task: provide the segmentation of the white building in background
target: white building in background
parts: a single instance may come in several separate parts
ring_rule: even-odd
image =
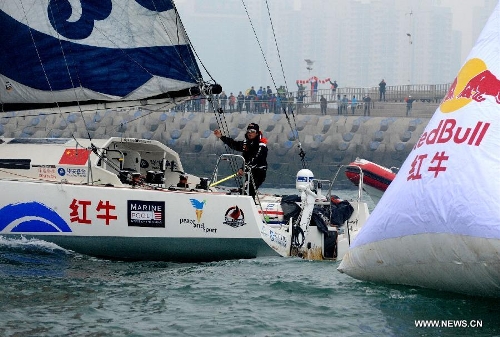
[[[211,36],[197,42],[199,49],[214,48],[219,52],[225,72],[234,75],[226,80],[226,91],[246,90],[245,86],[253,85],[257,88],[262,85],[283,85],[286,80],[289,90],[295,90],[295,80],[316,76],[321,79],[330,78],[337,81],[340,87],[376,87],[382,78],[390,85],[425,84],[443,84],[452,82],[461,65],[461,51],[462,37],[460,32],[452,30],[453,20],[451,8],[442,6],[440,0],[276,0],[266,2],[261,0],[245,0],[246,9],[240,0],[211,1],[199,0],[183,0],[183,22],[189,17],[190,25],[204,25]],[[474,13],[474,24],[482,28],[496,0],[485,0],[485,6]],[[305,59],[314,60],[313,69],[308,71]],[[264,64],[260,48],[264,51],[268,66]],[[230,58],[226,56],[229,49],[237,56]],[[271,13],[272,27],[269,19],[267,4]],[[254,31],[259,38],[260,46],[256,42]],[[282,67],[286,76],[284,80],[281,72]],[[250,26],[247,12],[253,22]],[[273,80],[269,74],[268,68],[273,73]],[[275,39],[278,43],[279,59]],[[324,84],[323,89],[330,85]]]

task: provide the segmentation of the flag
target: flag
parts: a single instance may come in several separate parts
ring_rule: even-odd
[[[59,161],[60,166],[61,165],[84,165],[87,163],[91,151],[87,149],[78,149],[72,148],[70,149],[66,149],[63,153]]]
[[[154,218],[153,216],[154,220],[159,221],[163,220],[162,219],[162,213],[160,212],[153,212]]]

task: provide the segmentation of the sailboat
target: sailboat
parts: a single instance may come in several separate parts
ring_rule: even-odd
[[[122,0],[86,2],[21,0],[0,2],[0,29],[7,33],[0,42],[3,52],[0,56],[0,101],[3,121],[18,118],[25,121],[36,116],[47,119],[54,114],[70,114],[82,118],[77,126],[87,137],[62,137],[52,133],[49,137],[27,132],[20,137],[0,138],[0,236],[42,239],[79,253],[114,259],[188,261],[209,261],[267,256],[291,256],[293,233],[302,233],[304,249],[324,251],[325,237],[329,237],[329,248],[320,258],[334,259],[346,252],[351,231],[361,226],[367,216],[357,208],[342,220],[346,230],[332,242],[334,227],[321,234],[296,225],[301,218],[275,219],[284,213],[279,196],[263,196],[255,200],[248,193],[248,188],[222,189],[217,185],[235,174],[222,178],[218,162],[210,179],[185,173],[178,153],[159,141],[125,137],[122,130],[105,139],[93,138],[96,118],[112,111],[119,113],[121,109],[169,109],[195,96],[211,98],[222,91],[221,85],[203,80],[193,50],[173,2],[166,0]],[[319,182],[310,173],[306,178],[307,187],[301,187],[304,197],[316,195],[314,184]],[[315,201],[296,200],[295,205],[309,205],[302,222],[308,228]],[[345,238],[341,246],[339,255],[337,238]],[[235,163],[241,156],[233,155],[228,160]],[[304,183],[304,174],[297,177]],[[365,217],[358,221],[358,213]],[[115,127],[122,128],[124,121]]]
[[[24,138],[2,139],[0,146],[0,230],[1,235],[43,239],[80,253],[111,258],[142,260],[204,261],[277,255],[262,239],[260,232],[261,218],[251,197],[214,194],[203,179],[185,173],[177,153],[158,141],[113,137],[106,139],[87,138]],[[0,58],[0,99],[2,112],[30,109],[43,110],[45,116],[55,113],[102,111],[127,107],[161,106],[166,109],[199,94],[210,95],[222,91],[219,85],[204,82],[174,4],[170,1],[127,1],[63,2],[22,0],[18,1],[5,1],[0,4],[0,29],[11,32],[1,42],[5,51]],[[174,188],[181,174],[186,176],[194,190]]]
[[[500,297],[500,181],[495,178],[500,170],[500,159],[498,155],[500,118],[500,4],[498,4],[488,21],[448,92],[392,183],[384,194],[339,266],[338,270],[360,280],[416,286],[471,295]]]

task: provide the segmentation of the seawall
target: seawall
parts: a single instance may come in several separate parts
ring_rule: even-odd
[[[0,137],[82,137],[103,138],[114,136],[155,139],[171,147],[180,154],[185,171],[210,178],[219,155],[228,151],[221,142],[213,134],[213,130],[219,127],[218,122],[223,116],[231,137],[238,139],[243,139],[246,127],[250,122],[258,123],[268,141],[269,152],[268,156],[269,170],[265,186],[274,186],[282,184],[293,185],[296,173],[302,166],[298,145],[299,140],[304,151],[307,167],[313,171],[316,177],[327,179],[331,178],[341,164],[347,164],[357,157],[364,158],[388,167],[400,167],[417,141],[430,117],[375,117],[304,114],[296,116],[290,122],[298,131],[298,141],[284,114],[227,113],[216,117],[213,113],[183,112],[150,112],[138,110],[129,110],[119,111],[109,110],[104,112],[84,113],[85,123],[79,114],[35,115],[26,113],[22,115],[10,114],[0,118]]]

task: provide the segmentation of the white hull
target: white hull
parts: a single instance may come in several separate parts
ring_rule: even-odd
[[[301,187],[302,199],[287,204],[296,210],[293,223],[284,219],[280,196],[258,195],[256,204],[250,196],[238,194],[210,187],[206,179],[184,173],[178,154],[159,142],[137,139],[111,138],[107,140],[95,140],[91,147],[88,140],[52,139],[8,139],[0,145],[0,220],[0,235],[39,238],[79,253],[109,258],[140,260],[206,261],[274,256],[298,256],[310,259],[340,260],[368,216],[367,204],[356,201],[341,201],[353,212],[348,215],[339,211],[335,213],[329,197],[314,194],[310,188],[316,181],[311,174],[306,191]],[[188,177],[189,188],[176,187],[180,173]],[[320,208],[321,224],[311,218],[316,207]],[[295,235],[291,223],[300,227],[300,235]]]
[[[55,243],[61,247],[85,254],[120,259],[192,261],[208,261],[228,259],[251,258],[277,254],[262,238],[260,232],[267,229],[251,197],[242,195],[228,195],[200,185],[202,179],[184,173],[178,154],[159,142],[139,139],[111,138],[107,140],[93,140],[98,155],[85,148],[90,148],[89,140],[7,139],[0,146],[0,235],[34,237]],[[180,172],[188,176],[190,185],[188,189],[176,188]],[[137,174],[145,179],[137,184],[130,177]]]
[[[0,212],[6,212],[6,206],[11,205],[11,218],[3,217],[0,221],[2,228],[1,235],[22,235],[26,237],[35,237],[55,243],[61,247],[85,254],[110,258],[188,261],[205,261],[240,258],[253,258],[259,256],[277,255],[261,238],[257,221],[259,217],[252,199],[247,196],[237,196],[209,193],[145,190],[37,182],[4,181],[0,181],[0,189],[4,192],[0,198]],[[150,217],[147,211],[134,213],[126,206],[135,201],[141,201],[143,205],[152,202],[160,206],[158,217],[164,219],[156,222],[145,219],[144,224],[134,223],[133,217]],[[190,199],[207,200],[199,221]],[[228,222],[224,213],[238,206],[243,216],[233,222]],[[32,226],[41,232],[22,230],[31,222],[39,222]],[[35,210],[34,205],[39,207]]]

